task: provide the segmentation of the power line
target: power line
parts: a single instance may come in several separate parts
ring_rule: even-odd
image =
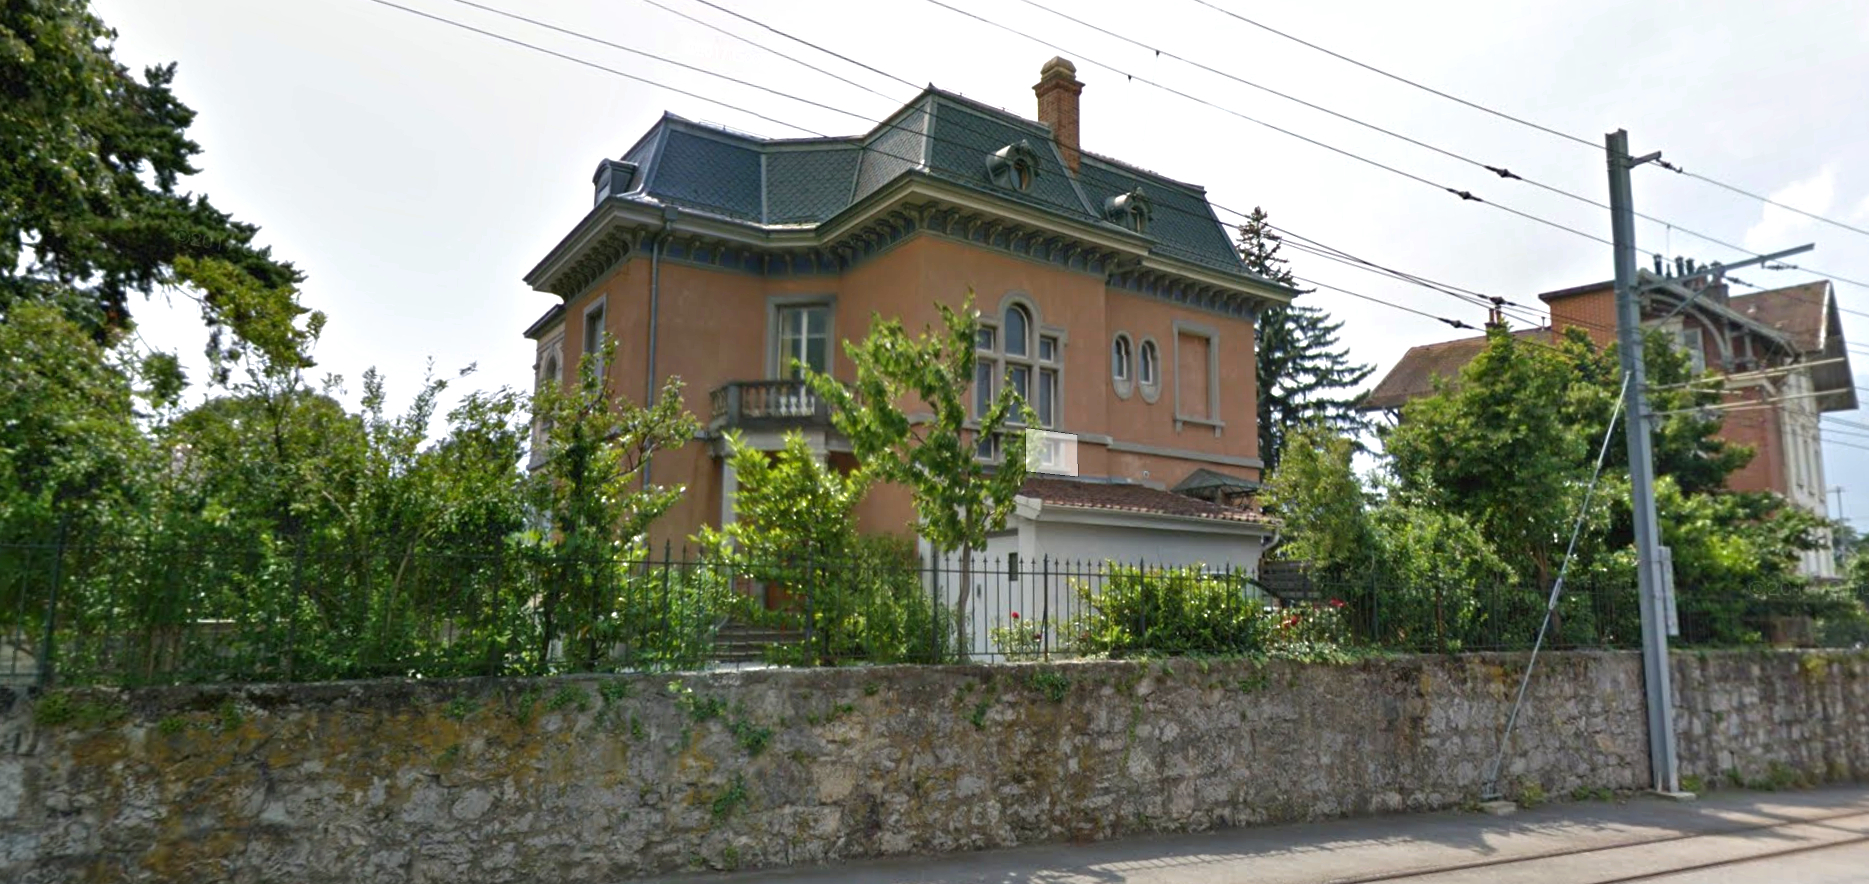
[[[649,5],[690,21],[733,39],[781,58],[787,60],[876,96],[892,101],[896,100],[885,93],[806,61],[787,55],[749,38],[735,33],[720,26],[680,11],[655,0],[641,0]]]
[[[1700,174],[1688,171],[1674,163],[1662,162],[1661,166],[1666,169],[1740,195],[1754,199],[1771,206],[1800,215],[1813,220],[1864,236],[1869,236],[1868,230],[1794,207],[1770,198]]]
[[[1519,180],[1531,186],[1607,212],[1610,208],[1605,202],[1518,174],[1503,166],[1497,166],[1375,124],[1246,79],[1235,74],[1142,41],[1032,0],[1019,0],[1019,2],[1116,39],[1283,99],[1489,172],[1503,179]],[[1636,212],[1636,217],[1683,232],[1699,239],[1757,257],[1758,253],[1662,218]]]
[[[824,138],[821,134],[792,123],[696,93],[654,82],[642,77],[552,50],[512,37],[476,27],[441,16],[417,10],[385,0],[368,1],[499,40],[503,42],[676,93],[722,107],[743,112],[788,128],[799,129]],[[1475,328],[1469,324],[1377,298],[1319,283],[1309,283],[1396,309],[1434,319],[1457,328]],[[910,162],[920,163],[918,159],[889,153],[865,144],[864,149]],[[1189,215],[1217,223],[1213,216],[1182,210]],[[888,124],[899,128],[900,124]],[[708,0],[695,0],[704,3]]]
[[[457,4],[480,10],[616,50],[628,53],[780,97],[868,122],[870,117],[842,108],[713,71],[699,66],[669,58],[571,29],[469,0],[450,0]]]
[[[1390,79],[1496,117],[1597,150],[1603,150],[1602,146],[1590,140],[1525,119],[1460,97],[1377,67],[1272,27],[1206,0],[1192,1],[1239,21]],[[1661,161],[1659,166],[1677,173],[1835,227],[1869,237],[1869,231],[1779,202],[1770,198],[1685,169],[1677,164]]]
[[[1478,331],[1482,329],[1459,320],[1437,315],[1384,300],[1314,280],[1294,275],[1293,280],[1306,285],[1337,292],[1367,301],[1380,304],[1441,322],[1455,328]]]
[[[1449,186],[1276,125],[1139,75],[1085,54],[1073,51],[1036,36],[938,0],[924,0],[931,4],[997,29],[1005,31],[1124,76],[1130,80],[1150,86],[1343,156],[1453,195],[1464,201],[1478,202],[1504,212],[1606,245],[1614,245],[1609,239],[1503,204],[1488,200],[1469,191]]]
[[[696,2],[771,32],[787,39],[912,88],[921,88],[912,82],[812,42],[783,31],[777,28],[733,10],[718,5],[710,0],[692,0]]]
[[[822,134],[744,107],[613,68],[492,31],[385,0],[366,0],[373,3],[474,33],[647,85],[752,116],[782,126],[803,131],[823,138]]]
[[[1459,97],[1395,74],[1276,29],[1205,0],[1192,1],[1247,24],[1369,71],[1485,113],[1564,139],[1601,151],[1603,146],[1587,139],[1533,122]]]
[[[1021,0],[1029,5],[1065,18],[1079,24],[1157,52],[1230,78],[1247,85],[1264,90],[1278,96],[1359,124],[1471,164],[1494,172],[1502,177],[1523,178],[1506,170],[1486,164],[1382,128],[1309,102],[1296,98],[1177,55],[1121,35],[1067,14],[1055,11],[1032,0]],[[1282,133],[1357,159],[1435,187],[1475,200],[1479,199],[1468,194],[1373,161],[1266,123],[1211,102],[1141,77],[1144,83],[1215,109],[1234,115]],[[913,85],[910,81],[848,56],[818,45],[754,18],[719,6],[707,0],[693,0],[709,7],[726,13],[785,38],[828,54],[854,65],[904,84]],[[1061,47],[1024,32],[960,9],[939,0],[928,0],[934,5],[976,21],[1050,47],[1057,51],[1073,54]],[[1599,237],[1499,204],[1491,204],[1501,210],[1601,242],[1608,242]],[[1747,254],[1754,254],[1740,246],[1722,241],[1662,219],[1637,214],[1653,222],[1681,228],[1684,232]],[[1532,184],[1580,201],[1597,208],[1608,209],[1606,204],[1537,182],[1527,180]],[[1132,79],[1138,79],[1131,73],[1080,54],[1086,61],[1109,69]],[[1212,208],[1224,211],[1244,219],[1248,218],[1248,214],[1209,202]],[[770,52],[820,70],[789,55],[767,48]],[[1578,322],[1577,324],[1606,329],[1610,327],[1592,323]],[[1527,322],[1534,322],[1521,314],[1517,319]],[[1655,257],[1663,257],[1656,252],[1643,252]],[[1523,311],[1536,309],[1518,305]],[[655,0],[644,0],[654,4]]]
[[[599,70],[657,87],[734,110],[738,110],[783,126],[808,132],[822,137],[821,133],[778,118],[769,116],[703,95],[653,82],[641,77],[587,61],[583,59],[546,49],[509,36],[489,31],[439,16],[419,11],[384,0],[370,0],[376,3],[496,39]],[[1323,243],[1300,236],[1296,237],[1313,244],[1324,251],[1304,250],[1310,253],[1343,263],[1350,263],[1354,265],[1367,265],[1395,278],[1450,295],[1480,306],[1492,306],[1491,296],[1485,296],[1466,290],[1448,291],[1457,288],[1427,281],[1419,277],[1359,259],[1354,256]],[[510,18],[591,41],[602,45],[627,51],[638,52],[628,47],[522,16],[508,13],[467,0],[454,0],[463,5],[488,11]],[[1319,285],[1321,287],[1431,318],[1445,323],[1457,328],[1474,328],[1470,324],[1374,298],[1355,292],[1328,285]],[[858,61],[799,39],[749,17],[727,10],[722,10],[764,28],[822,51],[835,55],[839,58],[904,83],[910,82]],[[728,81],[750,86],[803,103],[834,110],[852,116],[858,115],[789,93],[771,89],[733,78],[704,72]],[[1197,213],[1170,206],[1164,206],[1169,209],[1177,210],[1203,221],[1217,221],[1206,213]],[[835,75],[778,51],[762,46],[775,54],[798,62],[827,75],[835,77]],[[1214,203],[1209,203],[1210,208],[1228,212],[1242,218],[1248,218],[1248,214]],[[693,66],[651,54],[637,52],[653,59],[692,69]],[[897,156],[870,145],[864,145],[864,149],[914,162],[916,158]],[[1523,321],[1535,323],[1541,321],[1542,317],[1529,319],[1522,315],[1515,317]],[[713,8],[720,8],[704,0],[695,0]],[[1466,292],[1471,298],[1463,296],[1457,292]],[[899,128],[900,124],[883,124]],[[697,20],[697,24],[707,24]],[[971,128],[962,124],[961,128]],[[928,137],[935,138],[931,132]],[[1335,256],[1328,252],[1337,252]],[[1512,304],[1523,309],[1521,305]]]

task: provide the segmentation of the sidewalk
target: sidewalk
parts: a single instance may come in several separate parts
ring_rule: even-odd
[[[1614,801],[1553,804],[1503,817],[1461,812],[1351,819],[1308,824],[1131,839],[1083,845],[1053,845],[935,857],[905,858],[763,872],[692,875],[655,880],[723,884],[823,882],[830,884],[1040,884],[1322,884],[1585,848],[1669,838],[1690,863],[1695,846],[1684,838],[1829,817],[1849,811],[1869,812],[1869,785],[1780,793],[1718,792],[1685,803],[1645,795]]]

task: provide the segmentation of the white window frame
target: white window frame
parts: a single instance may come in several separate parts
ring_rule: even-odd
[[[822,308],[825,312],[825,373],[833,374],[839,340],[836,333],[836,297],[829,295],[786,295],[770,297],[767,302],[766,369],[768,380],[788,379],[789,355],[783,352],[783,316],[787,310]]]
[[[1058,430],[1064,425],[1064,406],[1066,385],[1064,352],[1068,345],[1066,330],[1044,324],[1041,312],[1028,296],[1015,292],[1003,299],[992,319],[982,318],[980,328],[991,335],[993,347],[980,347],[980,336],[976,337],[976,374],[969,393],[972,419],[975,426],[1006,383],[1013,368],[1022,368],[1027,371],[1025,403],[1039,414],[1041,429]],[[1024,356],[1007,353],[1006,318],[1012,309],[1022,309],[1027,327]],[[1048,376],[1053,380],[1052,413],[1048,422],[1040,409],[1040,391]],[[1000,454],[997,442],[990,444],[990,452],[981,454],[983,459],[997,460]],[[1044,359],[1041,354],[1048,338],[1052,343],[1052,359]],[[987,399],[980,398],[981,382],[990,382]],[[1025,426],[1015,419],[1009,423],[1016,428]]]
[[[1173,330],[1175,343],[1173,357],[1177,378],[1174,387],[1174,410],[1177,433],[1188,423],[1211,427],[1218,437],[1226,424],[1220,415],[1219,340],[1218,330],[1208,325],[1182,320],[1175,320]],[[1207,339],[1207,367],[1206,390],[1207,408],[1205,417],[1191,416],[1184,409],[1182,385],[1179,375],[1180,360],[1179,349],[1181,338],[1185,336]]]

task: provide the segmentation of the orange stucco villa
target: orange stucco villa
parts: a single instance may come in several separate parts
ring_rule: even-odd
[[[722,433],[733,428],[754,444],[776,448],[784,431],[801,431],[836,464],[850,457],[822,407],[787,370],[795,358],[848,380],[853,372],[839,342],[864,336],[872,315],[899,317],[912,330],[937,323],[936,302],[957,306],[971,289],[987,325],[979,341],[982,371],[969,395],[980,404],[1008,384],[1020,389],[1046,429],[1076,438],[1076,475],[1042,475],[1026,483],[1015,518],[993,541],[999,551],[1073,559],[1120,559],[1252,568],[1274,531],[1266,518],[1238,503],[1260,478],[1255,421],[1254,318],[1263,305],[1287,302],[1295,293],[1246,271],[1200,188],[1083,151],[1077,139],[1080,84],[1070,63],[1056,58],[1042,68],[1036,122],[931,87],[865,135],[770,141],[666,115],[620,158],[599,164],[593,207],[525,278],[534,289],[562,299],[525,332],[536,344],[538,380],[566,378],[605,334],[618,342],[610,373],[617,390],[642,402],[671,375],[683,379],[685,403],[706,427],[692,445],[654,458],[651,480],[687,486],[684,500],[654,527],[651,540],[681,542],[703,525],[732,520],[735,477],[723,461]],[[859,512],[864,530],[913,534],[913,511],[900,488],[873,492]]]

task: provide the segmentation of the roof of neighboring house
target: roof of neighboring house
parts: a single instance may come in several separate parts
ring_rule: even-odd
[[[1249,492],[1258,490],[1261,486],[1258,482],[1222,473],[1206,468],[1198,468],[1173,488],[1174,492],[1184,494],[1215,489],[1222,489],[1230,491]]]
[[[1373,389],[1360,408],[1366,411],[1397,409],[1414,399],[1434,394],[1436,378],[1452,379],[1485,348],[1487,341],[1485,335],[1417,346],[1410,349]],[[1550,344],[1553,334],[1548,327],[1515,331],[1515,337]]]
[[[1818,402],[1820,410],[1827,412],[1855,410],[1859,403],[1840,316],[1830,281],[1816,282],[1731,297],[1728,305],[1735,312],[1784,334],[1808,362],[1814,363],[1811,376],[1815,390],[1824,394]]]
[[[1105,217],[1105,201],[1141,188],[1155,208],[1144,236],[1160,254],[1237,275],[1260,279],[1245,269],[1226,229],[1214,214],[1201,188],[1085,151],[1075,175],[1067,168],[1047,126],[931,86],[866,134],[834,138],[766,139],[666,114],[621,159],[638,167],[620,198],[676,206],[730,221],[768,229],[795,229],[824,223],[906,173],[917,173],[1043,210],[1076,221],[1131,232]],[[991,184],[987,171],[987,155],[1021,142],[1037,155],[1037,174],[1026,192]]]
[[[1238,522],[1270,524],[1274,521],[1263,513],[1223,505],[1137,484],[1096,482],[1047,477],[1028,478],[1019,495],[1036,499],[1047,505]]]
[[[1830,282],[1820,281],[1807,284],[1734,296],[1727,303],[1735,311],[1786,334],[1800,351],[1813,354],[1824,349],[1829,316]]]

